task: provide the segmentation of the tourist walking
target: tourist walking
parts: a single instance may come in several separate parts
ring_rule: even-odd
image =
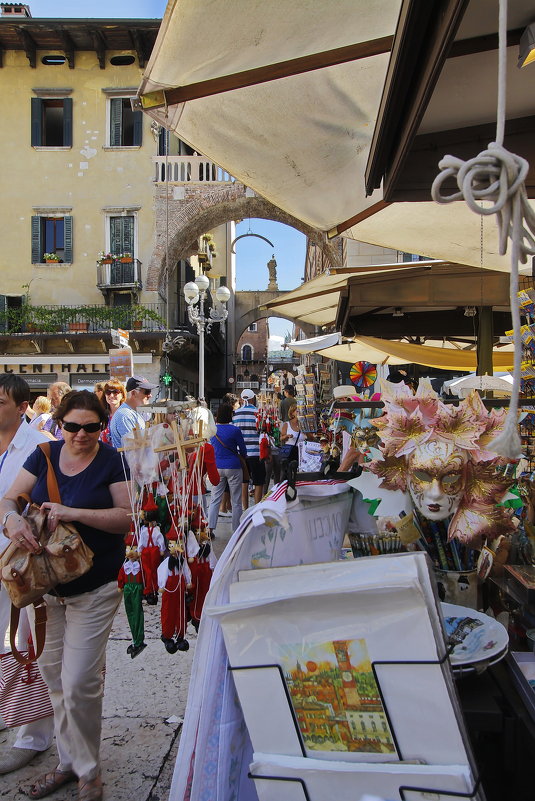
[[[132,377],[127,380],[126,387],[126,401],[120,405],[118,409],[113,415],[110,425],[110,435],[112,447],[119,448],[122,446],[122,438],[135,429],[145,430],[145,421],[139,411],[143,406],[148,404],[153,391],[158,386],[148,382],[146,378]]]
[[[225,478],[230,491],[232,508],[232,522],[233,530],[237,530],[242,512],[242,492],[243,474],[241,462],[238,453],[243,457],[247,457],[247,450],[242,432],[233,422],[233,410],[231,405],[221,404],[217,412],[216,423],[217,434],[211,439],[211,444],[214,448],[216,464],[220,477],[220,482],[212,489],[210,506],[208,516],[208,526],[212,537],[216,527],[220,504],[225,488]]]
[[[259,503],[262,497],[266,474],[264,461],[260,459],[259,436],[257,425],[256,395],[251,389],[245,388],[241,394],[243,405],[233,414],[233,422],[242,432],[247,450],[247,461],[251,478],[254,488],[254,504]],[[244,482],[242,486],[242,503],[243,509],[247,509],[249,504],[248,493],[248,482]]]
[[[55,769],[38,777],[26,791],[30,798],[43,798],[70,781],[78,780],[78,801],[101,801],[103,795],[99,760],[103,687],[102,671],[109,634],[121,597],[117,589],[117,579],[125,555],[124,536],[130,527],[130,508],[128,488],[121,456],[98,438],[108,419],[95,393],[83,390],[72,392],[64,397],[54,416],[63,433],[63,441],[50,442],[50,460],[57,479],[62,503],[50,502],[47,489],[47,459],[39,447],[31,454],[0,505],[0,515],[4,515],[6,536],[31,552],[37,552],[38,545],[26,520],[18,514],[17,497],[25,492],[47,513],[49,529],[54,530],[58,522],[74,523],[81,537],[93,552],[93,564],[88,572],[71,582],[57,586],[45,597],[47,605],[47,628],[45,648],[37,663],[48,686],[54,712],[56,743],[60,761]]]

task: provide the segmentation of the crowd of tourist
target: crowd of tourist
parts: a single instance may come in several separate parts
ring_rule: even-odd
[[[47,620],[46,646],[37,663],[47,686],[54,714],[20,727],[13,745],[0,752],[0,775],[21,769],[56,740],[58,767],[34,779],[24,790],[30,798],[45,798],[67,783],[78,781],[78,801],[100,801],[103,797],[99,751],[100,747],[104,664],[106,646],[121,596],[117,591],[117,578],[125,557],[125,537],[131,524],[128,469],[117,450],[128,432],[145,429],[144,410],[156,386],[144,378],[132,377],[125,383],[112,379],[96,384],[93,390],[74,391],[65,382],[55,382],[30,405],[30,387],[21,375],[1,374],[0,385],[0,553],[12,542],[31,553],[40,547],[17,502],[24,492],[46,513],[50,532],[60,523],[72,523],[94,555],[91,569],[78,579],[56,587],[46,596]],[[214,538],[219,514],[231,515],[234,530],[253,492],[255,504],[260,501],[272,474],[277,481],[281,471],[274,443],[268,458],[260,458],[256,397],[251,389],[243,389],[240,398],[228,392],[218,408],[215,435],[202,448],[203,473],[196,494],[207,513],[210,536]],[[280,407],[281,418],[286,420],[281,443],[297,441],[294,395],[290,386]],[[0,654],[4,652],[10,617],[10,598],[0,585]],[[18,649],[26,651],[33,627],[33,606],[23,608],[18,634]],[[48,442],[50,464],[57,480],[61,501],[49,498],[47,480],[49,467],[46,455],[38,446]],[[211,504],[206,509],[205,473],[211,484]]]

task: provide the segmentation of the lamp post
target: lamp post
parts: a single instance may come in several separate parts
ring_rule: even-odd
[[[206,294],[210,283],[208,277],[202,274],[196,277],[194,281],[186,283],[183,289],[184,295],[187,305],[189,321],[196,326],[199,339],[199,400],[204,398],[204,334],[210,332],[211,328],[214,323],[222,324],[228,318],[228,311],[225,307],[231,295],[230,290],[225,286],[219,286],[215,293],[217,304],[207,310],[207,317],[205,313],[205,304]]]

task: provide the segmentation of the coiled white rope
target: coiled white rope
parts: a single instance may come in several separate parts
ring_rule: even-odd
[[[503,145],[505,123],[507,24],[507,0],[499,0],[499,50],[497,123],[496,140],[474,158],[465,162],[451,155],[446,155],[439,163],[440,172],[433,182],[431,193],[434,201],[443,204],[463,199],[471,210],[481,215],[496,214],[499,233],[499,254],[505,255],[509,238],[511,242],[510,302],[514,333],[514,367],[512,392],[508,415],[503,430],[488,447],[508,459],[521,458],[521,443],[518,431],[518,398],[520,390],[522,349],[518,297],[518,262],[526,263],[528,255],[535,255],[535,213],[529,203],[524,182],[530,166],[526,160],[506,150]],[[451,177],[455,178],[459,190],[446,196],[441,193],[442,184]],[[492,205],[483,207],[477,202],[491,201]]]

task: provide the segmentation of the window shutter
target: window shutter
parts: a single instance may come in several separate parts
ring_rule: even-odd
[[[65,98],[63,101],[63,147],[72,147],[72,137],[73,107],[73,103],[72,98]]]
[[[143,114],[141,111],[134,111],[132,117],[133,115],[133,146],[141,146],[142,142],[142,136]]]
[[[110,146],[121,146],[122,142],[122,99],[120,98],[110,99]]]
[[[121,217],[110,217],[110,252],[113,254],[118,254],[122,252],[121,229]]]
[[[39,98],[31,98],[31,146],[42,146],[42,100]]]
[[[7,297],[4,295],[0,295],[0,331],[5,331],[8,329],[7,310]]]
[[[41,245],[41,218],[38,216],[32,216],[31,221],[31,259],[32,263],[40,263],[42,258]]]
[[[126,216],[122,218],[123,227],[122,234],[122,252],[126,252],[134,254],[134,216]]]
[[[64,262],[68,263],[72,263],[73,259],[73,216],[64,216]]]

